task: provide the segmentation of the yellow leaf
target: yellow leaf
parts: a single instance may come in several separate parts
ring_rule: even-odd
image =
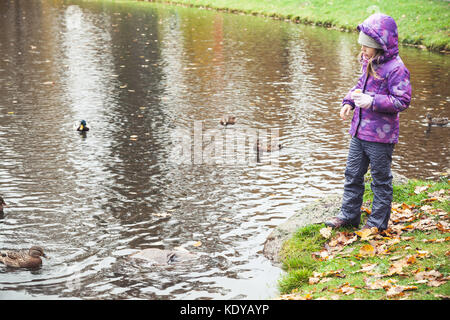
[[[369,216],[371,213],[371,209],[366,207],[361,207],[361,211],[366,212]]]
[[[361,256],[374,256],[375,254],[375,250],[373,246],[369,244],[362,246],[359,252]]]
[[[372,227],[372,228],[363,229],[355,232],[355,234],[356,234],[361,237],[361,241],[367,240],[371,238],[369,237],[372,236],[377,233],[377,229],[376,227]]]
[[[200,241],[198,241],[192,245],[195,247],[198,247],[202,245],[202,242]]]
[[[421,200],[421,202],[427,203],[435,201],[439,198],[436,197],[434,197],[430,198]]]

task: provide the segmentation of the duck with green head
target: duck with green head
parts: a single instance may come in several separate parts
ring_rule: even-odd
[[[81,120],[79,127],[78,126],[77,131],[82,132],[84,132],[89,131],[89,127],[88,129],[87,124],[85,120]]]
[[[11,250],[5,251],[0,251],[0,262],[4,264],[9,267],[18,268],[26,268],[33,269],[38,268],[42,265],[42,261],[40,257],[47,258],[42,247],[38,246],[33,246],[28,250],[23,250],[15,251]]]

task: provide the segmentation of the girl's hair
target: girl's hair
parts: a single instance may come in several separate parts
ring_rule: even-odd
[[[374,56],[368,60],[366,72],[370,75],[374,77],[376,79],[380,79],[380,77],[379,77],[374,69],[373,65],[373,61],[375,61],[377,63],[379,62],[379,58],[383,55],[384,51],[383,49],[376,49]],[[362,61],[363,57],[363,52],[361,51],[358,56],[358,60],[361,61]],[[361,71],[363,71],[362,69],[362,65],[361,67]]]

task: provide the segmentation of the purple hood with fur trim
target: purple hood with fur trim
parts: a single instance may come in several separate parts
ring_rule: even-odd
[[[379,79],[366,75],[367,60],[362,59],[363,72],[356,85],[351,89],[343,100],[342,105],[348,104],[355,108],[350,130],[351,135],[367,141],[386,143],[397,143],[399,134],[399,113],[409,107],[411,96],[410,74],[408,70],[401,59],[398,54],[398,36],[397,25],[392,17],[378,13],[372,15],[356,28],[371,37],[383,47],[384,53],[377,61],[373,61],[373,65]],[[366,94],[371,95],[374,99],[371,107],[367,109],[362,109],[355,106],[354,102],[351,98],[351,94],[355,89],[360,89]]]

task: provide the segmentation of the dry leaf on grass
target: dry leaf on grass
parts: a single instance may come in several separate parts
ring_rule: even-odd
[[[374,256],[375,254],[375,249],[372,245],[368,244],[363,246],[360,249],[359,254],[364,257],[365,256]]]
[[[404,291],[412,290],[416,290],[419,288],[416,286],[410,286],[392,285],[387,291],[386,295],[389,299],[390,298],[398,296],[402,296],[404,293]]]
[[[391,287],[394,284],[399,280],[393,279],[389,279],[383,280],[377,279],[373,281],[370,280],[372,279],[365,278],[364,280],[366,285],[365,288],[371,290],[377,290]]]
[[[431,271],[426,271],[418,272],[414,277],[417,281],[417,283],[425,283],[429,286],[433,287],[437,287],[447,282],[448,279],[443,277],[443,276],[439,271],[435,270],[429,270]]]
[[[415,195],[416,194],[419,194],[427,190],[430,186],[431,185],[426,185],[424,186],[416,186],[414,190]]]
[[[327,228],[323,228],[319,230],[319,232],[324,238],[329,239],[331,237],[332,229],[331,227],[325,227]]]

